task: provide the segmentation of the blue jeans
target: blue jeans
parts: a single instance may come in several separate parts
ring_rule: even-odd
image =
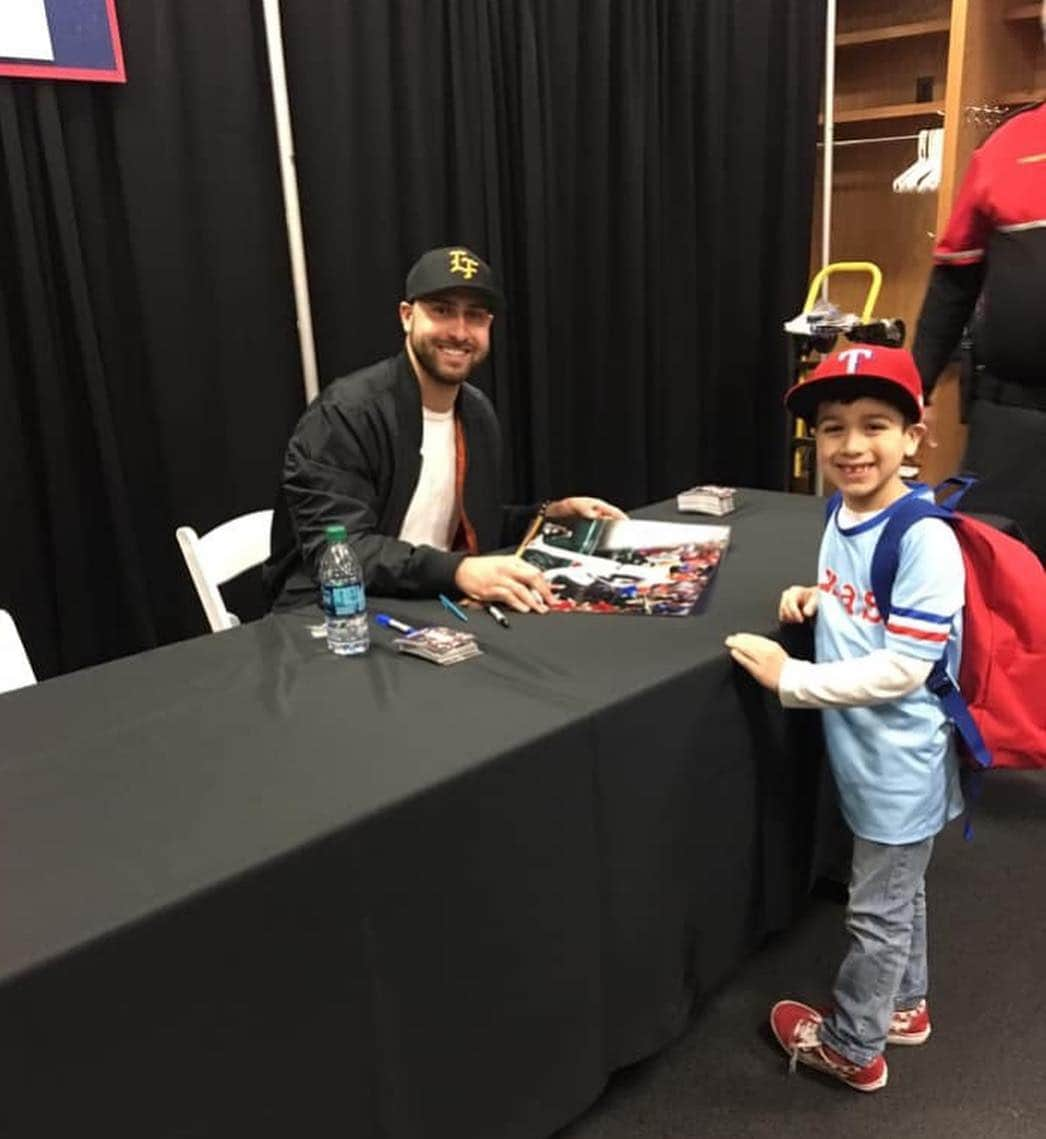
[[[846,924],[851,943],[837,975],[833,991],[833,1011],[825,1017],[821,1032],[822,1042],[854,1064],[865,1066],[883,1051],[893,1011],[913,1008],[928,992],[925,877],[933,846],[933,837],[912,844],[888,845],[855,837],[853,861]]]

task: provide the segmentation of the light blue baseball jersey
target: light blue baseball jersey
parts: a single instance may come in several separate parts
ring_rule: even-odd
[[[957,677],[961,651],[964,568],[958,542],[949,524],[938,519],[923,519],[911,526],[901,541],[889,622],[882,622],[871,588],[871,558],[885,521],[903,498],[881,512],[847,529],[841,526],[837,510],[826,525],[819,556],[819,602],[815,638],[817,662],[853,659],[883,648],[912,657],[933,661],[946,654],[949,675]],[[924,686],[896,701],[872,706],[824,709],[823,714],[827,746],[845,820],[856,835],[872,841],[898,845],[919,841],[934,835],[963,809],[953,731],[937,698]]]

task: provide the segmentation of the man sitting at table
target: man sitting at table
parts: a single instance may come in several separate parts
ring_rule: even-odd
[[[420,598],[451,592],[521,610],[546,611],[552,592],[538,569],[517,556],[482,554],[517,542],[535,508],[503,506],[497,499],[500,474],[500,432],[492,404],[467,378],[488,354],[491,323],[504,301],[491,268],[464,246],[426,251],[409,271],[398,315],[406,338],[402,353],[332,382],[306,410],[288,443],[272,534],[272,552],[262,572],[276,609],[290,608],[316,599],[318,570],[329,524],[342,523],[361,566],[369,593]],[[550,504],[545,517],[623,518],[621,510],[597,498],[576,495]]]

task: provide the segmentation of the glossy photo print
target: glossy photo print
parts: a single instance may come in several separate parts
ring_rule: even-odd
[[[521,556],[542,570],[555,595],[553,611],[662,616],[687,616],[700,611],[729,543],[730,528],[726,526],[627,519],[622,521],[568,519],[546,522],[537,536],[529,543]]]

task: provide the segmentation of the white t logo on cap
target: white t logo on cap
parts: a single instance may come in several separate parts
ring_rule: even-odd
[[[861,359],[872,359],[874,354],[871,350],[864,348],[854,348],[839,353],[838,357],[841,361],[845,361],[848,375],[856,373]]]

